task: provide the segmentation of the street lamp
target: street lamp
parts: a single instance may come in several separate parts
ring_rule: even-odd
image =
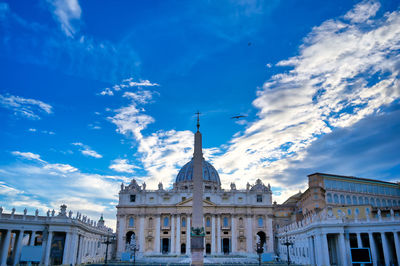
[[[136,244],[136,239],[132,237],[129,245],[129,249],[130,249],[132,253],[132,250],[134,254],[134,258],[133,265],[135,265],[136,261],[136,251],[139,251],[140,249],[139,245]]]
[[[287,234],[287,231],[285,231],[286,236],[286,240],[283,242],[281,242],[281,244],[286,246],[287,248],[287,263],[289,266],[291,262],[290,259],[289,246],[293,246],[294,244],[293,242],[289,241]]]
[[[263,252],[263,246],[261,241],[260,241],[256,243],[256,251],[259,257],[258,259],[259,261],[259,266],[261,266],[261,256]]]
[[[106,244],[106,248],[105,261],[105,265],[107,265],[108,257],[108,248],[109,244],[112,244],[113,243],[115,239],[115,235],[113,234],[111,234],[111,235],[107,233],[107,235],[103,235],[103,242],[101,243]]]

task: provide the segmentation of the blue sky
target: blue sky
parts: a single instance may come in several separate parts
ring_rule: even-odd
[[[26,206],[31,214],[37,207],[41,213],[65,203],[75,212],[79,211],[96,220],[102,212],[109,225],[115,225],[115,207],[121,182],[128,183],[133,177],[152,190],[161,180],[165,187],[170,187],[180,168],[191,158],[196,110],[202,111],[201,124],[205,156],[219,171],[223,187],[228,188],[231,181],[241,188],[259,178],[273,187],[275,201],[281,202],[290,195],[306,188],[308,173],[321,172],[397,181],[400,173],[400,103],[399,71],[400,67],[400,10],[398,1],[250,1],[86,1],[70,0],[0,1],[0,203],[7,212],[15,207],[20,213]],[[239,120],[231,120],[231,116],[240,114],[248,116]]]

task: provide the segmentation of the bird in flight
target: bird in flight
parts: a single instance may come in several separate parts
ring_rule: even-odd
[[[231,117],[231,119],[237,119],[247,117],[246,115],[239,115]]]

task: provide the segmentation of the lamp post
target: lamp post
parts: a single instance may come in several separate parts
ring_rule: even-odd
[[[291,262],[290,259],[289,246],[292,246],[294,243],[290,241],[289,240],[287,235],[287,231],[285,231],[286,235],[286,238],[284,242],[281,242],[281,244],[286,246],[287,248],[287,263],[289,266]]]
[[[263,249],[262,242],[260,241],[256,243],[256,251],[259,257],[258,256],[259,266],[261,266],[261,256],[263,252]]]
[[[106,248],[105,261],[105,265],[107,265],[108,259],[108,248],[109,244],[112,244],[115,239],[115,235],[111,235],[107,233],[107,235],[103,235],[103,243],[106,244]]]

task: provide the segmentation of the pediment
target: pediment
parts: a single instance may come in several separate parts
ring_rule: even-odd
[[[191,207],[193,203],[193,198],[191,197],[189,198],[184,200],[176,204],[177,207],[181,206],[182,207]],[[203,207],[211,207],[216,206],[216,204],[208,200],[204,199],[203,200]]]

